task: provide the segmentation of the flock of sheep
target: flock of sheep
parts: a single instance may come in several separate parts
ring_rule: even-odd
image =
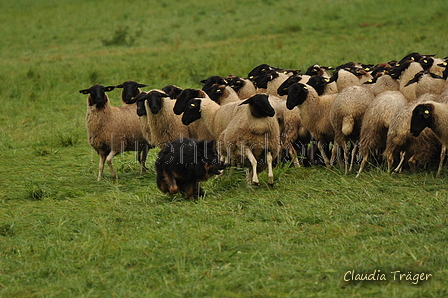
[[[148,150],[155,147],[164,148],[178,139],[215,140],[214,146],[224,164],[247,168],[247,184],[259,184],[258,173],[268,168],[268,183],[271,187],[274,183],[272,170],[275,164],[287,160],[295,166],[318,164],[321,160],[328,167],[332,167],[336,162],[345,169],[346,174],[352,171],[356,160],[361,160],[357,177],[361,174],[369,161],[386,162],[389,170],[401,172],[406,162],[412,171],[436,161],[438,175],[441,171],[448,143],[448,93],[447,82],[448,70],[446,60],[429,55],[413,53],[398,60],[371,65],[350,62],[333,68],[313,64],[304,74],[296,70],[276,68],[265,64],[255,67],[246,77],[228,76],[213,76],[200,82],[204,84],[201,89],[182,89],[174,84],[144,92],[140,91],[145,85],[130,81],[114,86],[95,85],[79,92],[88,95],[86,119],[89,143],[100,156],[98,180],[102,179],[104,164],[108,164],[112,177],[117,178],[111,162],[114,156],[125,151],[136,151],[142,172],[147,169],[145,163]],[[107,93],[116,88],[122,88],[121,98],[123,103],[120,107],[110,105]]]

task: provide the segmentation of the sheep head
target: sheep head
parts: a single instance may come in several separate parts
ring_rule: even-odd
[[[140,84],[134,81],[127,81],[122,84],[115,86],[115,88],[123,88],[122,95],[122,101],[126,103],[134,98],[142,91],[139,88],[147,87],[149,85],[141,84]]]
[[[161,90],[168,94],[171,99],[177,99],[179,95],[180,95],[183,90],[183,89],[175,85],[168,85],[164,87]]]
[[[303,84],[299,83],[295,83],[289,87],[287,100],[286,105],[289,110],[292,110],[295,106],[300,105],[305,101],[308,95],[309,91],[307,86]]]
[[[163,98],[165,97],[169,97],[169,95],[163,92],[161,92],[157,90],[151,90],[147,95],[148,104],[152,114],[158,114],[158,113],[163,107]]]
[[[205,92],[203,90],[199,89],[193,89],[187,88],[189,89],[184,89],[179,95],[177,99],[173,108],[173,110],[176,115],[180,115],[184,112],[188,105],[188,103],[191,99],[196,98],[204,98],[207,96]]]
[[[200,98],[192,98],[188,103],[183,113],[182,120],[183,125],[188,125],[196,120],[201,118],[201,110],[200,112],[202,102]]]
[[[240,105],[249,104],[250,110],[251,113],[253,117],[258,118],[268,117],[272,117],[275,115],[275,111],[271,104],[269,102],[269,96],[266,94],[257,94],[242,102]]]
[[[130,104],[137,103],[137,115],[140,117],[146,115],[147,115],[146,107],[145,106],[145,102],[147,99],[148,92],[142,92],[127,102],[125,103]]]
[[[410,131],[413,136],[418,137],[423,130],[427,127],[430,127],[433,121],[433,117],[432,115],[434,108],[433,104],[427,103],[425,104],[420,104],[415,107],[412,114],[411,120]]]
[[[302,76],[300,75],[295,75],[288,77],[279,87],[277,90],[277,93],[281,96],[287,95],[288,93],[288,89],[292,84],[297,83],[302,79]]]
[[[100,85],[94,85],[88,89],[84,89],[79,91],[80,93],[85,94],[89,94],[88,101],[89,106],[90,106],[96,105],[97,109],[102,107],[107,103],[108,99],[107,95],[104,93],[107,92],[111,91],[116,87],[114,86],[107,86],[107,87]]]

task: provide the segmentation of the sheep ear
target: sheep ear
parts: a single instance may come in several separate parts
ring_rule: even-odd
[[[146,87],[149,85],[143,84],[138,84],[139,89],[140,88]]]
[[[408,82],[404,87],[406,87],[410,85],[419,81],[419,77],[415,76],[417,77],[415,77]]]
[[[200,82],[204,84],[208,81],[205,79],[200,81]]]
[[[78,91],[83,94],[89,94],[90,92],[90,90],[89,89],[86,89]]]
[[[423,115],[424,119],[428,119],[430,117],[430,113],[429,109],[425,109],[423,113]]]
[[[108,86],[106,87],[105,88],[105,92],[107,92],[111,91],[115,89],[115,86]]]
[[[118,84],[120,85],[115,86],[115,88],[124,88],[123,84]]]

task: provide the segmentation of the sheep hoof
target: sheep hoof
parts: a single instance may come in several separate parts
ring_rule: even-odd
[[[259,186],[260,186],[260,183],[258,182],[253,182],[252,185]]]
[[[272,188],[274,187],[274,183],[268,183],[269,188],[273,189]]]

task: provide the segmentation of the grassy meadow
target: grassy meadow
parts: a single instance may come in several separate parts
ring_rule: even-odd
[[[158,150],[151,150],[148,162],[150,170],[141,176],[133,152],[113,158],[119,181],[111,180],[107,166],[103,181],[96,181],[98,157],[88,144],[85,125],[86,97],[77,92],[94,84],[116,85],[130,79],[150,85],[144,90],[175,84],[183,88],[201,88],[199,81],[213,75],[245,75],[261,62],[280,67],[306,70],[312,64],[335,66],[351,61],[375,64],[401,58],[412,52],[448,57],[448,43],[444,35],[448,13],[448,1],[387,0],[383,1],[354,0],[276,1],[190,1],[17,0],[0,2],[0,25],[2,30],[0,56],[0,297],[448,297],[448,207],[447,168],[438,179],[433,171],[390,175],[381,168],[370,167],[356,180],[354,174],[345,176],[339,168],[310,167],[304,168],[277,167],[274,171],[276,186],[270,190],[265,172],[260,175],[261,187],[246,187],[243,171],[237,171],[205,182],[206,197],[193,201],[165,195],[156,188],[153,164]],[[385,275],[385,281],[354,281],[348,273]],[[120,91],[108,93],[113,105],[120,105]],[[418,273],[432,274],[427,281],[414,279]]]

